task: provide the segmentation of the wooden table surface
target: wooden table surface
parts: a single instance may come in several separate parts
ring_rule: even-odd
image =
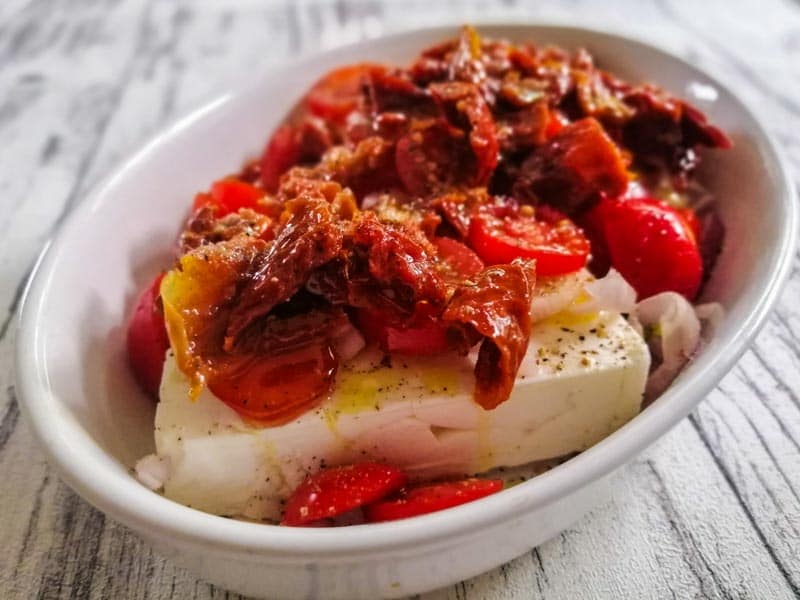
[[[512,0],[459,3],[428,0],[413,2],[268,3],[251,0],[214,1],[116,0],[2,0],[0,8],[0,408],[0,598],[235,598],[199,580],[157,555],[135,535],[89,506],[62,484],[47,465],[20,416],[15,396],[13,361],[16,315],[24,282],[41,247],[70,210],[84,198],[89,188],[164,124],[244,76],[296,55],[427,23],[477,21],[483,18],[548,19],[628,30],[695,62],[725,81],[759,112],[788,155],[795,182],[800,182],[800,4],[791,1],[739,2],[597,2],[566,0],[523,4]],[[543,598],[800,598],[800,261],[796,265],[779,306],[749,352],[691,416],[621,472],[615,498],[554,539],[501,568],[424,598]]]

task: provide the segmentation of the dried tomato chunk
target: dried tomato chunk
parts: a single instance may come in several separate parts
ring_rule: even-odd
[[[626,161],[622,152],[603,129],[599,122],[592,118],[586,118],[566,126],[545,145],[522,164],[519,177],[514,186],[514,195],[519,198],[541,199],[569,213],[581,207],[600,194],[616,197],[624,192],[629,180]]]
[[[455,126],[461,125],[467,130],[470,146],[475,157],[474,177],[466,179],[473,185],[479,186],[487,183],[498,163],[499,157],[499,145],[493,115],[479,88],[473,83],[454,82],[432,84],[429,88],[435,99],[441,104]]]
[[[446,323],[465,326],[483,337],[475,369],[476,380],[475,401],[486,409],[492,409],[509,398],[519,366],[528,348],[531,327],[530,306],[535,280],[535,265],[516,260],[513,264],[493,266],[485,270],[476,277],[473,283],[467,283],[457,289],[444,312],[442,318]]]

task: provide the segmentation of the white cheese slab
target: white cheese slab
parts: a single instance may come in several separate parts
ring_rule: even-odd
[[[514,466],[582,451],[619,428],[639,412],[650,361],[648,350],[640,337],[620,315],[602,312],[588,315],[561,313],[533,326],[529,350],[519,371],[512,397],[492,411],[486,411],[472,401],[474,356],[393,357],[388,365],[380,352],[366,350],[339,370],[333,393],[316,408],[284,426],[264,428],[244,422],[236,412],[205,390],[195,402],[188,397],[188,382],[169,355],[163,377],[155,431],[158,465],[166,497],[211,513],[260,519],[278,519],[282,502],[306,475],[326,466],[373,460],[401,466],[415,479],[482,473],[497,467]]]

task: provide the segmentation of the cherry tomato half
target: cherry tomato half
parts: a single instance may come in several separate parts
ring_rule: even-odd
[[[485,263],[489,265],[510,263],[516,258],[536,259],[537,273],[544,276],[565,274],[579,270],[586,264],[590,249],[589,243],[581,230],[565,217],[555,221],[540,220],[533,216],[526,216],[518,214],[499,215],[483,210],[471,218],[468,236],[469,244]]]
[[[365,516],[369,522],[387,521],[408,518],[438,511],[470,502],[498,492],[503,489],[503,481],[495,479],[481,479],[472,478],[459,481],[438,483],[418,486],[404,491],[396,498],[378,501],[365,507]]]
[[[449,349],[449,345],[446,326],[439,321],[429,318],[417,319],[415,323],[409,325],[399,324],[380,311],[373,309],[365,308],[358,311],[356,320],[359,328],[369,341],[375,343],[386,352],[395,354],[418,355],[426,355],[443,353]]]
[[[611,263],[636,290],[640,300],[664,291],[676,291],[691,301],[696,295],[702,282],[703,270],[702,261],[693,227],[681,212],[670,207],[667,203],[651,198],[635,198],[624,200],[603,199],[584,216],[592,241],[592,246]]]
[[[160,285],[163,277],[163,273],[154,279],[139,297],[135,311],[129,325],[127,335],[127,351],[128,359],[136,379],[142,388],[152,396],[157,397],[161,379],[166,352],[170,346],[165,325],[163,312],[159,304]]]
[[[468,277],[475,275],[483,270],[484,266],[483,262],[477,254],[467,246],[454,239],[446,237],[438,237],[433,240],[434,244],[437,248],[439,257],[454,273]]]
[[[330,389],[336,372],[337,362],[331,347],[323,342],[306,346],[274,356],[229,357],[211,365],[213,372],[208,378],[208,388],[220,399],[243,416],[258,423],[273,425],[280,425],[310,409],[319,401],[319,397]]]
[[[362,87],[369,74],[375,71],[384,71],[385,67],[369,63],[362,63],[339,68],[331,71],[314,84],[306,98],[307,105],[310,112],[328,121],[341,124],[345,121],[348,114],[357,107],[362,94]]]
[[[321,471],[306,478],[291,495],[286,504],[282,521],[282,525],[299,526],[308,525],[320,520],[337,516],[383,498],[403,487],[406,482],[406,476],[400,469],[387,465],[376,463],[361,463],[353,465],[332,468]]]
[[[260,163],[261,169],[261,180],[265,189],[273,193],[278,190],[281,175],[299,162],[301,155],[301,149],[296,130],[291,125],[285,125],[276,130],[263,151]]]
[[[195,197],[194,211],[206,206],[214,208],[216,218],[222,217],[228,214],[237,212],[242,208],[257,208],[257,201],[264,197],[264,191],[246,182],[232,178],[217,181],[213,183],[210,193],[200,193]]]

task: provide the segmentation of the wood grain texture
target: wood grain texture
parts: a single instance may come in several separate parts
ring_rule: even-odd
[[[571,0],[529,3],[495,0],[468,2],[295,2],[122,0],[6,0],[0,3],[0,302],[0,534],[0,596],[4,598],[236,598],[197,579],[152,552],[136,535],[108,520],[66,488],[48,468],[19,415],[13,381],[14,320],[25,279],[39,250],[67,213],[101,177],[165,123],[231,83],[289,57],[423,24],[495,18],[564,20],[630,30],[705,67],[734,88],[760,115],[786,151],[795,181],[800,184],[800,14],[798,2],[642,2]],[[691,416],[621,472],[614,499],[553,540],[501,568],[450,588],[425,595],[426,599],[709,598],[800,598],[800,393],[800,257],[781,303],[749,352]]]

